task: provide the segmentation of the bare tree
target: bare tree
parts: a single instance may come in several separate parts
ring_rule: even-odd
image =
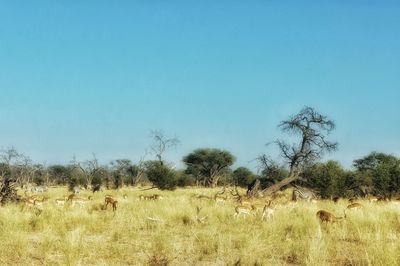
[[[288,165],[289,171],[289,175],[281,181],[263,190],[263,195],[268,195],[272,194],[284,186],[296,180],[300,179],[304,168],[322,157],[325,152],[330,152],[337,149],[337,143],[328,141],[326,138],[335,128],[334,122],[325,116],[320,114],[314,109],[310,107],[305,107],[297,114],[279,124],[279,128],[284,132],[299,137],[299,142],[291,144],[287,142],[280,140],[275,141],[280,151],[285,163]],[[268,156],[264,155],[259,157],[259,161],[266,167],[267,167],[274,163]]]
[[[14,166],[18,164],[18,161],[22,155],[17,152],[15,148],[10,148],[0,150],[0,165],[1,163],[0,172],[0,204],[4,204],[8,202],[14,202],[19,200],[21,198],[17,195],[17,191],[15,187],[16,183],[14,172]]]
[[[143,176],[146,170],[145,163],[145,159],[148,154],[148,151],[146,150],[144,155],[141,156],[137,165],[137,169],[135,179],[134,185],[140,184],[138,183],[141,182]]]
[[[153,142],[151,146],[150,147],[151,150],[155,155],[157,159],[160,163],[162,166],[164,163],[164,155],[167,149],[172,148],[177,146],[180,142],[177,137],[169,138],[165,136],[163,131],[161,130],[155,130],[151,132],[151,136],[153,140]]]

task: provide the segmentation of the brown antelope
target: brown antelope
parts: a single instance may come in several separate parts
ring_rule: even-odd
[[[73,197],[71,200],[71,206],[74,207],[75,205],[79,205],[82,208],[86,206],[88,202],[89,202],[93,199],[92,198],[90,195],[86,200],[85,198]]]
[[[346,214],[344,211],[344,217],[337,217],[333,214],[327,211],[323,210],[320,210],[316,213],[317,219],[318,217],[321,222],[327,222],[325,223],[332,222],[336,222],[342,219],[346,218]]]
[[[363,207],[360,203],[354,202],[356,203],[353,203],[347,206],[347,209],[352,210],[359,210],[363,208]]]
[[[67,197],[67,201],[71,201],[72,203],[72,199],[76,197],[76,194],[73,193],[68,196]]]
[[[227,196],[224,197],[222,196],[225,192],[225,186],[222,191],[218,192],[214,195],[214,202],[215,200],[216,204],[221,203],[225,203],[227,199]]]
[[[240,205],[235,207],[235,212],[234,217],[236,218],[243,214],[243,216],[245,216],[251,214],[255,216],[256,214],[256,208],[255,210],[254,206],[244,206]]]
[[[142,195],[139,196],[140,200],[162,200],[163,198],[162,196],[158,194],[153,194],[155,195],[148,195],[150,196]]]
[[[105,195],[105,209],[107,209],[108,205],[108,204],[112,204],[111,205],[113,209],[114,212],[115,210],[116,212],[117,208],[118,201],[116,200],[111,196],[107,195],[106,197]]]

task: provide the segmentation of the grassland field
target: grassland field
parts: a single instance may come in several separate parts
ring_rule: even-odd
[[[371,203],[365,200],[358,201],[365,207],[361,210],[346,212],[347,218],[340,222],[332,224],[320,224],[315,215],[318,210],[324,209],[341,217],[348,203],[344,198],[337,203],[321,200],[314,204],[305,202],[289,206],[290,192],[286,192],[273,202],[275,210],[273,219],[263,221],[260,214],[234,218],[234,209],[237,204],[231,198],[224,204],[217,204],[211,200],[202,200],[194,198],[194,194],[214,195],[219,189],[190,188],[171,191],[163,191],[153,190],[143,191],[139,188],[126,188],[95,193],[82,191],[80,197],[94,196],[91,202],[83,208],[67,205],[63,207],[56,205],[55,199],[69,194],[66,187],[51,188],[43,195],[50,198],[41,211],[34,208],[27,208],[22,204],[11,204],[0,207],[0,265],[7,265],[400,265],[400,207],[390,203]],[[115,214],[110,207],[106,210],[101,209],[106,194],[112,194],[120,203]],[[164,199],[157,201],[140,201],[139,194],[150,195],[155,193],[163,195]]]

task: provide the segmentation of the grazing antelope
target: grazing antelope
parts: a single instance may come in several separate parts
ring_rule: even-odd
[[[353,203],[349,205],[348,204],[347,209],[352,210],[359,210],[363,208],[363,206],[359,203]]]
[[[336,222],[342,219],[346,218],[346,214],[344,211],[344,217],[337,217],[333,214],[327,211],[323,210],[320,210],[316,213],[316,217],[322,222],[327,222],[325,223],[332,222]]]
[[[240,205],[235,207],[235,212],[234,217],[236,218],[243,214],[243,216],[245,216],[251,214],[255,216],[256,215],[256,211],[254,206],[242,206]]]
[[[142,195],[139,196],[140,200],[162,200],[163,198],[162,196],[158,194],[156,194],[148,196]]]
[[[112,197],[108,195],[105,198],[105,209],[107,209],[108,205],[108,204],[112,204],[111,205],[113,209],[114,212],[115,210],[116,212],[117,208],[118,201],[116,200]]]
[[[85,198],[73,197],[71,200],[71,206],[74,207],[75,205],[79,205],[81,208],[85,207],[88,202],[92,200],[92,198],[90,195],[86,200]]]

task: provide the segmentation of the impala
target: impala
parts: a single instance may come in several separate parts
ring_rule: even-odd
[[[106,197],[105,195],[105,209],[107,209],[108,205],[108,204],[112,204],[111,205],[113,209],[114,212],[115,210],[116,212],[117,208],[118,201],[116,200],[111,196],[107,195]]]
[[[256,211],[254,207],[255,206],[244,206],[240,205],[235,207],[235,212],[234,217],[236,218],[243,214],[243,216],[250,215],[248,214],[256,215]]]
[[[250,198],[244,195],[240,195],[235,185],[235,192],[236,193],[232,193],[234,192],[232,189],[231,192],[232,196],[236,198],[236,202],[243,206],[251,206],[252,202],[251,204]]]
[[[344,217],[337,217],[333,214],[327,211],[323,210],[320,210],[316,213],[317,219],[318,217],[321,222],[327,222],[325,223],[332,222],[336,222],[342,219],[346,218],[346,214],[344,211]]]
[[[271,201],[269,201],[268,205],[265,205],[263,209],[262,216],[262,220],[264,220],[266,218],[268,220],[272,218],[273,218],[274,213],[274,209],[275,208],[271,207]]]
[[[74,207],[75,205],[79,205],[82,208],[86,206],[86,204],[92,200],[92,198],[90,195],[86,200],[85,198],[73,197],[71,200],[71,204],[72,202],[71,206]]]
[[[222,196],[225,192],[225,186],[222,191],[218,192],[214,195],[214,202],[215,200],[216,204],[221,203],[225,203],[227,199],[227,196],[224,197]]]
[[[359,210],[363,208],[363,206],[359,203],[355,203],[357,202],[353,203],[347,206],[347,209],[352,210]]]
[[[139,196],[140,200],[162,200],[163,198],[162,196],[158,194],[156,194],[148,196],[142,195]]]

